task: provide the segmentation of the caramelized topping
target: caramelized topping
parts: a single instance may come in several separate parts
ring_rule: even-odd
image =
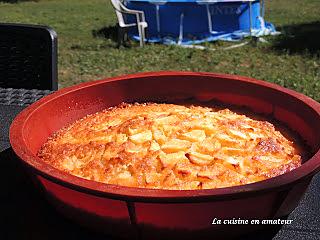
[[[227,109],[219,111],[209,107],[191,106],[185,106],[170,104],[123,104],[118,106],[90,115],[59,131],[45,143],[39,152],[39,157],[48,163],[61,170],[80,177],[101,182],[135,187],[165,189],[199,189],[218,188],[246,184],[266,179],[287,172],[301,165],[301,158],[292,141],[288,140],[269,122],[254,120],[246,116],[235,113]]]

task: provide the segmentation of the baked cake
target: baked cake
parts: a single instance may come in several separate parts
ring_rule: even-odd
[[[104,183],[143,188],[184,190],[220,188],[247,184],[267,179],[287,172],[301,165],[301,154],[294,142],[278,130],[268,121],[255,119],[228,109],[217,109],[210,107],[187,105],[149,103],[142,104],[122,104],[85,117],[67,127],[62,129],[48,139],[39,152],[39,157],[56,168],[79,177]]]

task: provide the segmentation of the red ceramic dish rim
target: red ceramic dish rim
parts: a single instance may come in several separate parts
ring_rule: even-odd
[[[126,80],[136,78],[164,76],[205,76],[236,80],[251,83],[283,92],[298,99],[307,105],[320,115],[320,104],[307,96],[271,83],[242,76],[211,73],[199,72],[167,72],[151,72],[127,75],[123,76],[88,82],[62,89],[39,100],[22,111],[14,120],[10,128],[10,142],[14,151],[23,162],[38,174],[56,183],[75,190],[92,194],[98,196],[129,201],[156,202],[199,202],[226,199],[236,199],[241,197],[268,191],[278,191],[290,185],[293,185],[305,178],[313,175],[320,170],[320,149],[308,161],[298,168],[285,174],[259,182],[239,186],[216,189],[200,190],[165,190],[136,188],[107,184],[83,179],[66,173],[57,169],[42,161],[29,150],[23,135],[23,130],[29,116],[40,107],[68,93],[92,86],[114,81]]]

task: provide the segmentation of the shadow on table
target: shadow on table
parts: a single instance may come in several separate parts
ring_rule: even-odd
[[[301,24],[291,25],[284,26],[279,29],[282,33],[277,39],[273,47],[277,51],[281,52],[285,51],[291,54],[297,54],[295,53],[302,54],[306,53],[308,54],[320,56],[320,21],[315,21],[317,22],[305,23]]]
[[[237,240],[257,240],[255,239],[264,240],[270,240],[274,239],[274,238],[278,233],[282,227],[282,225],[274,225],[276,226],[271,226],[262,230],[256,231],[246,235],[240,236],[242,237],[237,238]],[[281,219],[285,219],[287,218],[283,218]]]
[[[47,202],[44,195],[34,186],[20,162],[16,158],[11,148],[0,153],[0,201],[1,223],[0,240],[13,240],[17,239],[24,240],[28,239],[41,240],[45,239],[50,240],[63,239],[92,240],[110,240],[109,236],[95,233],[80,226],[63,217]],[[2,223],[2,218],[5,221]]]

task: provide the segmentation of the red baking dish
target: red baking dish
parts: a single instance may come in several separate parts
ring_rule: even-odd
[[[207,239],[220,236],[224,238],[241,234],[260,226],[250,225],[212,225],[213,219],[269,219],[287,216],[297,205],[313,176],[320,169],[320,104],[301,94],[273,84],[245,77],[210,73],[178,72],[152,72],[123,76],[85,83],[60,90],[38,101],[27,108],[16,117],[10,129],[10,140],[13,150],[25,165],[39,188],[43,189],[49,201],[64,215],[83,225],[105,232],[120,238],[159,239]],[[298,168],[288,173],[263,181],[246,185],[219,189],[183,191],[144,189],[134,188],[105,184],[79,178],[60,171],[41,161],[37,156],[37,151],[50,135],[61,128],[84,116],[118,104],[122,102],[149,101],[169,99],[188,99],[194,98],[200,101],[214,100],[233,105],[245,106],[254,112],[268,115],[285,124],[291,129],[299,134],[310,148],[310,158]]]

